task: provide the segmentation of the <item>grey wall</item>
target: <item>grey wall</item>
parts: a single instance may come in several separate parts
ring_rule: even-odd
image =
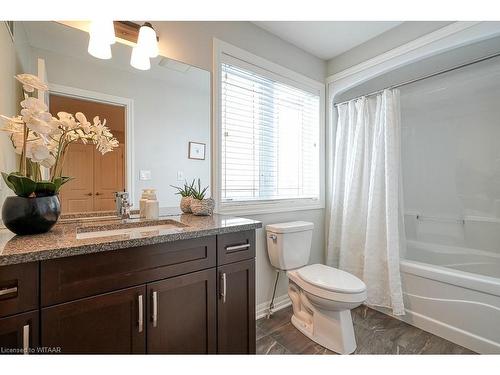
[[[152,22],[160,38],[160,50],[163,55],[212,71],[213,56],[212,51],[212,41],[214,37],[225,41],[318,81],[323,82],[326,74],[326,62],[308,53],[249,22],[166,22],[160,22]]]
[[[332,59],[327,62],[327,75],[329,76],[362,62],[402,45],[445,26],[451,23],[451,21],[407,21],[396,27],[371,39],[364,43]]]

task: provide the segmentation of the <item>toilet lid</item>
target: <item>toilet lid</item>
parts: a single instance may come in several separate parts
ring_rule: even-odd
[[[332,291],[344,293],[359,293],[366,290],[366,286],[362,280],[347,272],[335,268],[320,264],[314,264],[300,268],[297,272],[301,279],[318,287]]]

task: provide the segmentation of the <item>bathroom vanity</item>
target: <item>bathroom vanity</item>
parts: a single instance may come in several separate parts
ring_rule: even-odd
[[[152,223],[141,220],[112,220],[89,224],[79,221],[57,224],[51,232],[40,235],[15,237],[5,230],[0,230],[0,346],[4,352],[57,353],[151,353],[175,354],[255,353],[255,229],[261,227],[261,223],[252,220],[216,215],[209,217],[197,217],[190,215],[179,215]]]

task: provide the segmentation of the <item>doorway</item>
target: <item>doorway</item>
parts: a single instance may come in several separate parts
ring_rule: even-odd
[[[126,107],[122,105],[62,95],[55,93],[49,93],[49,107],[50,113],[55,114],[62,111],[74,114],[78,112],[83,112],[91,123],[94,116],[99,116],[101,120],[106,119],[106,124],[119,142],[119,147],[103,155],[91,144],[76,143],[70,144],[63,168],[63,175],[75,178],[63,186],[60,192],[61,213],[80,213],[100,211],[111,211],[115,209],[114,192],[125,190],[125,162],[124,157],[125,151]]]

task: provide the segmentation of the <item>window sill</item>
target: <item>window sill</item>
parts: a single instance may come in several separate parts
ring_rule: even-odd
[[[295,203],[290,202],[258,203],[249,204],[241,203],[225,204],[221,205],[216,209],[216,213],[226,215],[245,215],[268,214],[284,212],[288,212],[323,209],[325,208],[324,204],[321,200],[316,202],[306,202]]]

